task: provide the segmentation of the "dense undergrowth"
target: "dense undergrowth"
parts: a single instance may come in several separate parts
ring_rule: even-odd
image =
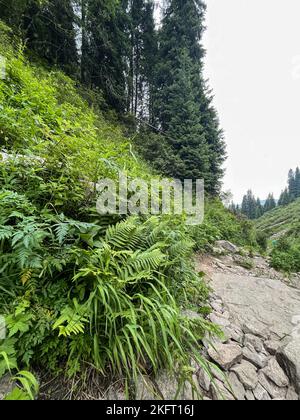
[[[300,226],[299,222],[300,200],[296,200],[296,201],[286,206],[281,206],[257,220],[256,224],[256,228],[264,234],[269,240],[271,256],[271,263],[274,268],[288,273],[300,271]]]
[[[183,315],[183,309],[188,307],[200,313],[206,313],[205,303],[208,292],[201,275],[194,271],[191,258],[195,249],[203,250],[217,239],[222,238],[255,245],[252,227],[243,221],[238,222],[217,200],[208,201],[206,221],[201,227],[188,228],[180,217],[124,218],[98,215],[95,208],[95,193],[91,184],[102,178],[117,178],[120,170],[127,171],[129,177],[151,178],[151,170],[135,154],[129,140],[125,138],[120,127],[111,123],[82,99],[74,83],[62,73],[29,63],[17,42],[12,40],[8,28],[0,26],[0,53],[6,57],[6,78],[0,81],[0,146],[5,153],[0,161],[0,314],[5,316],[9,337],[0,342],[0,377],[10,368],[34,369],[40,367],[72,376],[91,365],[104,377],[119,377],[129,384],[136,383],[139,372],[154,374],[160,369],[173,370],[179,368],[189,377],[190,356],[196,358],[199,363],[205,364],[199,353],[199,344],[205,333],[214,333],[218,330],[203,318],[190,319]]]

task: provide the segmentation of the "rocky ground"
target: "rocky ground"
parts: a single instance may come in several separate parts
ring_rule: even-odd
[[[220,242],[215,250],[215,256],[197,256],[196,263],[198,268],[208,273],[208,280],[213,290],[210,299],[210,304],[213,310],[210,316],[211,321],[221,326],[225,334],[224,340],[218,340],[213,343],[206,343],[206,357],[222,369],[223,375],[218,369],[214,373],[214,380],[210,380],[208,376],[199,368],[196,373],[200,387],[205,391],[206,397],[211,399],[264,400],[298,400],[300,395],[300,292],[298,288],[296,275],[292,282],[269,267],[268,261],[259,256],[250,258],[241,255],[238,249],[234,245],[224,242]]]

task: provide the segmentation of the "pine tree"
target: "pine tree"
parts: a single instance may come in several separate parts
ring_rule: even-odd
[[[291,200],[295,200],[297,192],[296,190],[295,175],[294,171],[292,169],[289,171],[288,178],[288,185],[289,193],[291,197]]]
[[[143,119],[150,120],[150,116],[152,105],[153,77],[155,62],[157,51],[157,41],[154,18],[154,2],[151,0],[130,0],[128,10],[130,33],[130,50],[128,60],[129,64],[128,85],[128,95],[127,110],[136,116]]]
[[[173,167],[169,165],[168,175],[176,177],[205,178],[207,191],[214,193],[218,192],[220,187],[220,179],[223,173],[221,167],[224,161],[225,149],[217,115],[211,103],[212,99],[206,88],[202,72],[202,61],[204,57],[204,51],[201,45],[201,41],[204,28],[204,20],[205,6],[202,0],[170,0],[166,7],[159,37],[159,50],[155,81],[155,97],[153,109],[153,121],[155,125],[161,128],[168,138],[174,154],[179,159],[180,167]]]
[[[279,206],[285,206],[291,203],[291,197],[289,193],[288,188],[284,188],[286,189],[281,193],[278,203]]]
[[[245,215],[250,219],[255,219],[257,216],[257,201],[252,191],[250,190],[249,190],[243,199],[241,211]]]
[[[82,0],[80,7],[82,34],[81,69],[81,74],[82,82],[93,88],[98,88],[102,91],[107,104],[112,108],[121,113],[125,111],[126,107],[126,85],[127,63],[126,59],[129,49],[129,39],[128,34],[129,22],[127,14],[128,0]]]
[[[56,65],[62,68],[68,75],[76,76],[78,71],[78,62],[79,58],[76,43],[76,32],[75,28],[76,18],[72,0],[49,0],[45,2],[41,2],[33,0],[28,0],[22,17],[22,25],[24,36],[26,40],[28,48],[36,53],[40,57],[44,59],[51,65]]]
[[[257,197],[256,204],[256,213],[255,218],[257,219],[261,217],[264,213],[264,211],[263,207],[261,203],[261,200],[258,198]]]
[[[264,206],[264,212],[267,212],[273,210],[277,205],[273,194],[269,194]]]
[[[296,198],[299,198],[300,196],[300,171],[299,167],[297,167],[295,173],[295,192]]]

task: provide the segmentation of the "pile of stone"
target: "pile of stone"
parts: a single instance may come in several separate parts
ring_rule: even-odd
[[[206,341],[206,357],[217,367],[212,369],[212,377],[200,368],[196,368],[195,373],[202,391],[207,399],[218,400],[298,400],[300,395],[300,339],[290,341],[285,347],[280,341],[268,340],[249,325],[243,328],[239,325],[233,323],[229,313],[224,307],[221,299],[213,294],[211,302],[213,311],[210,317],[211,321],[221,326],[224,332],[224,340]]]

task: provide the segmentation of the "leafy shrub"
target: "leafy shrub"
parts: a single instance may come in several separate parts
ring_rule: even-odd
[[[271,253],[271,264],[275,269],[284,271],[288,273],[295,272],[300,272],[300,246],[299,241],[283,237],[278,242],[274,244],[274,247]]]
[[[127,171],[130,177],[150,178],[151,173],[147,165],[139,159],[117,125],[106,121],[103,116],[93,111],[78,94],[74,83],[60,72],[47,72],[40,67],[29,65],[20,51],[7,53],[7,78],[0,81],[0,145],[8,152],[0,162],[0,306],[8,327],[8,338],[0,342],[0,346],[9,347],[11,360],[24,368],[42,365],[56,372],[65,371],[72,375],[91,365],[105,376],[122,378],[135,382],[139,372],[155,373],[161,368],[172,370],[180,366],[188,366],[192,356],[200,363],[205,363],[199,355],[199,342],[206,333],[214,333],[218,330],[202,318],[192,320],[183,315],[183,308],[190,307],[205,311],[205,302],[208,292],[202,278],[194,271],[191,260],[194,245],[185,226],[180,218],[121,219],[117,217],[100,217],[93,208],[95,196],[91,185],[100,178],[117,178],[120,170]]]
[[[216,241],[221,239],[230,241],[237,244],[237,245],[246,246],[246,245],[255,247],[257,246],[256,233],[253,223],[243,218],[237,218],[233,213],[226,209],[219,199],[207,199],[205,206],[205,219],[203,224],[192,228],[191,233],[196,245],[196,250],[205,250],[209,244],[213,244]]]

